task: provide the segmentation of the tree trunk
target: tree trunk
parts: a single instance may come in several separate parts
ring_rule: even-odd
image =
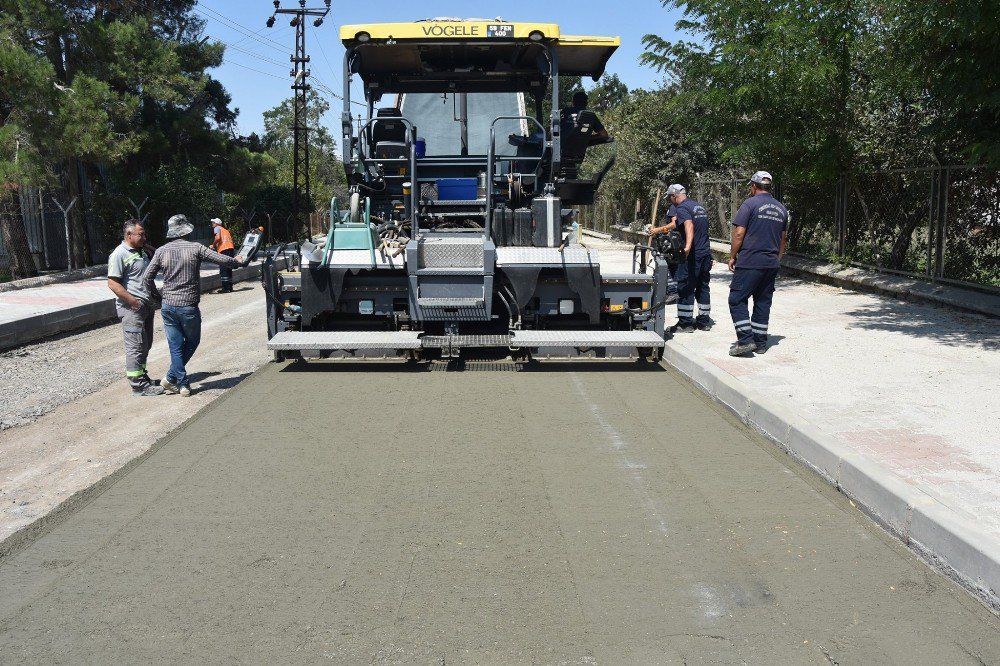
[[[68,201],[72,201],[76,196],[77,202],[70,211],[69,218],[70,222],[72,265],[76,267],[88,266],[92,264],[82,193],[79,176],[79,160],[71,159],[65,163],[65,184]]]
[[[0,188],[0,234],[10,260],[10,269],[13,279],[20,279],[37,276],[38,272],[32,257],[24,225],[21,209],[20,193],[15,185],[8,184]]]
[[[889,258],[889,268],[895,270],[904,270],[907,257],[911,244],[913,234],[923,221],[927,219],[927,206],[922,204],[919,209],[905,217],[898,234],[892,246]]]

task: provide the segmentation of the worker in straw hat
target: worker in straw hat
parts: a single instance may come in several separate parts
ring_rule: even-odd
[[[167,222],[166,243],[156,250],[143,277],[144,286],[149,293],[156,293],[154,278],[161,273],[164,280],[161,294],[162,304],[161,314],[171,357],[170,369],[160,384],[166,393],[179,394],[186,397],[191,395],[190,384],[185,367],[199,345],[201,332],[200,295],[200,271],[202,262],[207,261],[231,267],[242,266],[243,256],[232,257],[221,254],[188,239],[194,228],[184,215],[174,215]]]

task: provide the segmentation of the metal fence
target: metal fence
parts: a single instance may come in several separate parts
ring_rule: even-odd
[[[19,188],[22,218],[30,252],[39,271],[58,271],[68,269],[67,222],[64,209],[68,210],[72,200],[60,189],[45,189],[23,186]],[[73,205],[74,213],[78,206],[85,216],[87,238],[90,254],[88,265],[105,263],[109,254],[122,240],[119,225],[135,213],[124,209],[114,221],[103,220],[97,212],[89,191],[85,191]],[[239,237],[251,226],[264,226],[266,230],[294,237],[294,225],[290,216],[282,217],[240,210],[241,218],[230,219],[230,229]],[[219,213],[196,211],[186,215],[196,228],[189,239],[209,245],[213,237],[210,219]],[[10,257],[0,236],[0,280],[10,269]],[[317,229],[325,227],[321,216],[314,222]],[[155,222],[161,230],[165,228],[165,220]],[[141,208],[139,212],[149,212]]]
[[[891,170],[850,177],[828,186],[778,182],[775,193],[790,211],[789,251],[827,261],[841,262],[928,279],[1000,290],[1000,172],[982,167],[955,166],[951,167]],[[729,241],[731,221],[747,192],[747,185],[742,179],[693,182],[690,194],[709,211],[712,238]]]
[[[63,209],[69,207],[71,201],[61,190],[46,190],[22,185],[19,189],[22,217],[30,251],[39,270],[59,270],[68,268],[67,227]],[[103,263],[116,241],[109,247],[100,219],[90,211],[84,202],[89,201],[89,195],[79,199],[73,207],[83,205],[91,254],[90,263]],[[10,262],[7,250],[0,237],[0,272],[7,272]]]

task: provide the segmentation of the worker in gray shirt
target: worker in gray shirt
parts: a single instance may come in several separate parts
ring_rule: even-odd
[[[200,295],[200,275],[201,263],[206,260],[224,266],[237,267],[243,264],[243,256],[229,257],[213,251],[202,245],[185,239],[193,232],[194,228],[184,215],[174,215],[168,221],[167,242],[155,252],[143,276],[144,287],[151,293],[156,293],[154,280],[158,273],[163,275],[162,302],[161,315],[171,357],[170,369],[160,385],[168,393],[178,393],[185,397],[191,395],[190,384],[185,367],[199,345],[201,332]]]
[[[115,295],[116,312],[122,323],[126,364],[126,377],[135,396],[154,396],[162,394],[164,390],[150,379],[146,367],[146,362],[153,338],[153,322],[155,307],[141,277],[149,263],[149,253],[154,249],[146,244],[145,230],[139,220],[131,219],[123,224],[123,241],[110,255],[108,261],[108,286]]]

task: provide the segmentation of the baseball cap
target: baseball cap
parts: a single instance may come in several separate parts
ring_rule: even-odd
[[[223,225],[222,219],[218,218],[213,218],[209,221],[213,224]]]
[[[771,184],[773,179],[770,173],[766,171],[759,171],[754,173],[749,182],[760,185],[764,185]]]
[[[667,191],[667,195],[669,196],[686,193],[686,190],[683,185],[679,184],[673,184],[668,187]]]

